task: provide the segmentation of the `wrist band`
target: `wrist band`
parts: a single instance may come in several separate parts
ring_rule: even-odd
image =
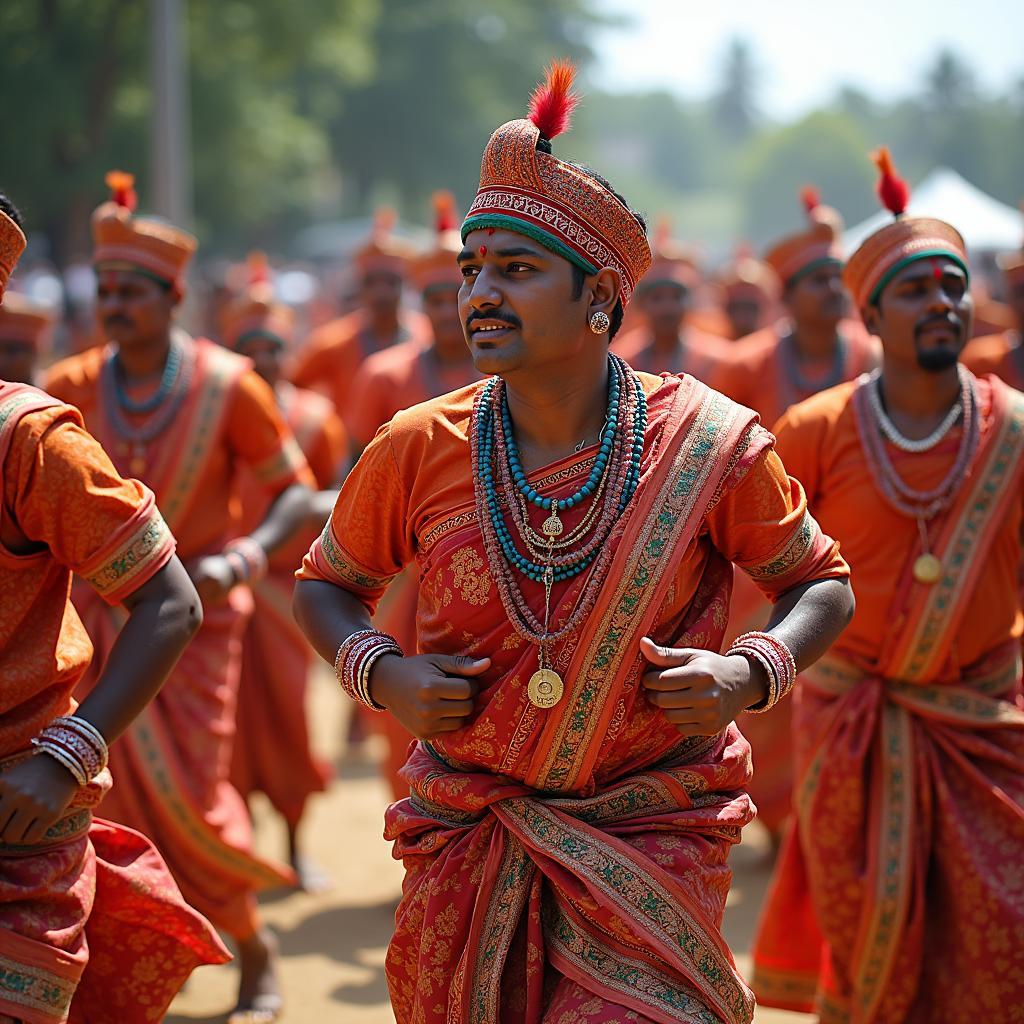
[[[379,658],[391,653],[403,657],[404,653],[394,637],[374,629],[364,629],[351,634],[339,647],[335,661],[335,674],[344,692],[354,700],[366,707],[378,712],[386,709],[371,698],[369,687],[370,674],[374,665]]]
[[[240,537],[233,540],[224,548],[223,556],[230,562],[238,583],[250,583],[255,582],[264,577],[268,569],[268,557],[262,546],[251,537]]]
[[[46,753],[67,768],[79,785],[84,786],[99,775],[108,765],[109,751],[104,737],[91,723],[77,716],[64,716],[56,719],[31,741],[37,752]]]
[[[790,648],[781,640],[768,632],[752,631],[737,638],[726,653],[726,656],[741,655],[755,661],[766,669],[768,691],[766,698],[745,710],[754,713],[762,713],[769,710],[791,692],[797,677],[796,663]]]

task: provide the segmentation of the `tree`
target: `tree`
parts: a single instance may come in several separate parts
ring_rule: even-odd
[[[722,83],[712,100],[712,107],[724,136],[733,143],[740,143],[749,139],[755,131],[759,118],[755,97],[759,79],[750,43],[738,38],[731,41],[724,60]]]

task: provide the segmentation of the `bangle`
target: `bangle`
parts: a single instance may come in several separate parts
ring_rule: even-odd
[[[245,536],[232,540],[224,550],[223,555],[230,563],[239,583],[251,583],[257,581],[265,576],[268,569],[268,557],[262,546],[251,537]]]
[[[56,719],[31,741],[38,752],[46,753],[65,766],[82,786],[94,779],[108,766],[109,751],[104,737],[91,723],[77,716],[64,716]]]
[[[370,674],[375,663],[386,654],[405,655],[394,637],[374,629],[363,629],[351,634],[339,647],[335,661],[335,673],[343,691],[355,701],[374,711],[384,711],[384,707],[375,701],[370,694]]]
[[[782,640],[767,632],[751,631],[737,638],[726,653],[726,656],[741,655],[762,665],[766,671],[768,690],[766,698],[745,710],[754,713],[762,713],[769,710],[791,692],[797,677],[796,662],[790,649]]]

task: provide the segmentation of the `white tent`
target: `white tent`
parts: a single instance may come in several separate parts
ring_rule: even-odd
[[[960,231],[972,252],[1018,250],[1024,241],[1024,219],[1020,211],[989,196],[950,168],[938,168],[930,173],[920,184],[913,188],[907,214],[915,216],[932,216],[947,221]],[[877,214],[848,229],[844,236],[847,251],[851,252],[869,235],[891,221],[892,215],[881,209]]]

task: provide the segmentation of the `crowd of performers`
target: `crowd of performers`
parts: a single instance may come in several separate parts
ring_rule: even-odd
[[[878,193],[893,218],[846,258],[841,216],[807,191],[804,218],[759,260],[746,251],[708,278],[691,250],[647,223],[598,173],[551,153],[575,105],[570,65],[554,64],[523,118],[498,127],[483,154],[479,190],[459,230],[451,200],[438,199],[434,244],[413,251],[381,221],[355,256],[356,308],[302,337],[262,263],[220,306],[203,339],[176,323],[196,239],[168,223],[136,214],[132,178],[116,172],[92,221],[99,344],[45,368],[38,357],[49,316],[11,289],[0,308],[0,758],[0,1022],[158,1022],[192,968],[229,959],[217,931],[232,941],[241,967],[235,1022],[271,1022],[283,1013],[273,938],[261,922],[255,894],[269,886],[322,884],[298,837],[306,802],[328,779],[312,752],[302,700],[316,651],[388,746],[385,832],[407,872],[385,969],[397,1024],[552,1024],[751,1020],[755,1003],[816,1013],[827,1024],[1019,1020],[1024,1000],[1024,702],[1021,698],[1021,541],[1024,506],[1024,251],[1004,258],[1006,304],[988,315],[1005,330],[978,338],[969,256],[955,225],[905,215],[909,191],[882,149]],[[756,810],[779,850],[748,979],[739,973],[720,930],[731,877],[726,859]],[[263,791],[288,825],[290,864],[255,856],[246,797]],[[0,296],[26,243],[17,206],[0,198]]]

